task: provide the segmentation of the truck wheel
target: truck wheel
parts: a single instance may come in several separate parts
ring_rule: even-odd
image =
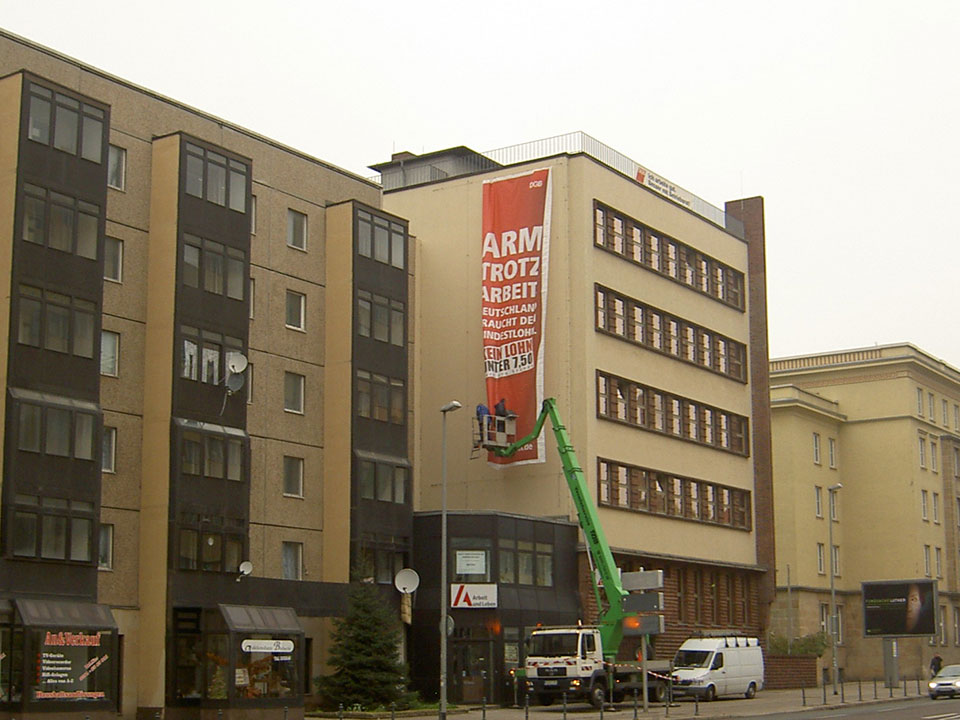
[[[704,695],[704,700],[707,702],[713,702],[716,698],[716,691],[715,686],[708,686]]]
[[[666,689],[665,685],[661,683],[657,683],[648,687],[648,701],[656,703],[663,703],[666,698]]]
[[[590,702],[592,706],[598,709],[604,705],[606,700],[606,689],[604,685],[598,683],[591,688],[590,695]]]
[[[751,682],[748,687],[745,693],[745,697],[748,699],[752,699],[755,698],[757,689],[756,684]]]
[[[550,695],[546,694],[539,694],[537,697],[538,703],[543,706],[548,706],[552,705],[554,701],[554,697]]]

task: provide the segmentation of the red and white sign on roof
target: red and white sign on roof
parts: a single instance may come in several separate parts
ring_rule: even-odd
[[[450,587],[450,608],[498,608],[498,586],[494,584],[475,584],[453,583]]]

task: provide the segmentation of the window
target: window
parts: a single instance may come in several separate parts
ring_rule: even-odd
[[[840,563],[839,546],[833,544],[832,549],[832,553],[833,573],[835,577],[839,577],[841,574]]]
[[[823,517],[822,506],[822,486],[814,486],[815,496],[815,513],[816,517],[821,518]]]
[[[289,208],[287,214],[287,245],[294,248],[305,251],[307,248],[307,216],[304,214]]]
[[[224,572],[232,574],[239,572],[239,565],[243,555],[243,537],[239,533],[244,529],[244,520],[217,516],[182,513],[180,519],[182,523],[193,525],[193,527],[180,527],[178,534],[178,551],[177,567],[182,570],[199,570],[207,572]]]
[[[942,577],[942,549],[939,547],[935,547],[935,561],[936,575],[938,578]]]
[[[63,353],[71,353],[81,357],[94,358],[94,330],[98,308],[94,302],[27,285],[19,285],[17,329],[19,343]]]
[[[181,280],[187,287],[200,288],[208,292],[241,301],[244,299],[244,289],[249,280],[249,276],[246,266],[246,255],[242,250],[226,247],[221,243],[184,233],[182,256]]]
[[[924,572],[927,577],[931,576],[931,545],[924,545],[924,551],[923,549],[924,559]]]
[[[406,265],[406,228],[401,224],[382,217],[376,216],[362,210],[358,210],[357,217],[358,254],[362,256],[402,270]]]
[[[357,470],[358,476],[357,480],[358,492],[361,499],[383,501],[398,504],[405,504],[407,500],[407,487],[409,471],[407,467],[380,462],[362,460],[358,462]]]
[[[928,393],[928,398],[929,418],[930,422],[936,422],[935,413],[935,400],[933,392]]]
[[[940,522],[940,497],[938,493],[934,492],[932,494],[932,515],[934,523],[939,524]]]
[[[928,520],[928,491],[922,488],[921,493],[921,516],[923,520]]]
[[[923,418],[924,412],[924,394],[923,389],[918,387],[916,390],[917,398],[917,415]]]
[[[836,442],[835,438],[828,438],[829,467],[835,469],[837,468]]]
[[[304,399],[305,377],[299,374],[290,372],[284,372],[284,411],[303,414],[304,410]]]
[[[676,396],[661,390],[597,371],[597,394],[596,398],[598,415],[606,419],[623,422],[645,430],[669,435],[744,456],[749,454],[748,418],[723,410],[706,405],[692,399]]]
[[[101,333],[101,344],[100,373],[103,375],[117,377],[119,368],[120,334],[112,331],[104,330]]]
[[[31,82],[29,88],[28,139],[46,145],[52,144],[54,148],[69,153],[98,164],[102,162],[102,150],[104,142],[105,114],[103,110],[73,97],[49,89]]]
[[[205,431],[184,430],[180,442],[180,472],[185,475],[200,476],[215,479],[225,479],[235,481],[243,481],[245,476],[244,469],[244,440],[240,437],[241,431],[229,428],[225,433],[220,425]]]
[[[114,526],[110,524],[101,523],[99,529],[98,558],[98,568],[102,570],[109,570],[113,568],[113,544]]]
[[[362,370],[357,370],[357,412],[358,416],[400,425],[405,424],[405,380],[396,378],[389,378],[379,374],[375,374]]]
[[[960,645],[960,606],[953,606],[953,640],[955,645]]]
[[[549,543],[536,542],[535,547],[535,585],[543,587],[553,587],[553,545]]]
[[[949,421],[948,402],[945,398],[942,401],[942,414],[941,421],[944,426],[947,427],[949,426]]]
[[[284,456],[283,461],[283,494],[291,496],[303,497],[303,477],[304,459],[298,457]]]
[[[595,203],[595,245],[653,271],[668,277],[716,300],[739,309],[744,309],[744,277],[742,273],[703,254],[691,247],[665,236],[629,217],[599,203]]]
[[[94,503],[89,501],[73,500],[57,497],[20,494],[15,494],[13,500],[13,555],[19,557],[36,557],[90,563],[93,558]]]
[[[926,468],[926,440],[925,436],[921,435],[918,439],[919,459],[919,464],[921,468]]]
[[[97,260],[101,210],[99,205],[67,195],[25,183],[22,206],[21,227],[21,239],[26,242],[45,246],[52,249],[92,260]]]
[[[815,432],[813,434],[813,459],[814,463],[819,465],[821,463],[820,440],[820,434]]]
[[[249,318],[252,319],[254,318],[255,308],[255,286],[256,288],[255,278],[250,277],[248,282],[249,294]]]
[[[108,187],[123,191],[125,186],[126,149],[110,144],[108,150],[107,183]]]
[[[180,329],[180,341],[181,353],[180,378],[218,385],[226,366],[227,353],[243,353],[242,339],[206,330],[201,330],[192,326],[182,325]]]
[[[632,343],[641,345],[671,355],[687,362],[740,381],[746,381],[744,357],[746,352],[743,344],[604,287],[596,284],[595,289],[596,317],[596,329]]]
[[[23,451],[87,460],[94,460],[94,446],[95,428],[98,418],[91,412],[85,412],[68,407],[53,405],[40,405],[22,401],[18,403],[19,413],[17,448]]]
[[[296,542],[282,542],[282,577],[286,580],[302,580],[302,543]]]
[[[104,279],[116,282],[122,282],[123,254],[123,241],[118,239],[107,236],[104,240]]]
[[[185,141],[184,146],[185,157],[184,168],[184,189],[187,194],[230,209],[242,213],[246,212],[247,179],[249,172],[246,164],[215,151],[203,148]]]
[[[960,405],[954,404],[953,406],[954,430],[960,432]]]
[[[938,472],[938,444],[931,440],[930,445],[930,468],[932,472]]]
[[[817,543],[817,570],[819,574],[825,574],[825,545],[822,543]]]
[[[257,227],[257,196],[251,194],[250,203],[250,229],[251,235],[256,235]]]
[[[838,493],[835,491],[831,493],[828,488],[829,495],[830,515],[832,521],[838,521]]]
[[[116,473],[116,458],[117,428],[104,426],[103,430],[101,460],[101,468],[102,472],[111,473]]]
[[[306,299],[305,295],[290,290],[286,290],[286,313],[285,326],[292,329],[301,330],[305,330],[305,305]]]

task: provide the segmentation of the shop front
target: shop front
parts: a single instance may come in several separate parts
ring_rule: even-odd
[[[303,715],[304,685],[301,669],[304,665],[304,633],[293,608],[232,605],[222,604],[210,609],[174,608],[172,647],[170,659],[168,714],[174,718],[196,718],[216,712],[220,715],[245,715],[254,710],[260,718],[274,715],[292,720]]]
[[[27,717],[49,713],[81,713],[92,720],[116,716],[119,674],[117,625],[108,607],[92,603],[56,600],[16,598],[11,601],[0,600],[0,710],[12,716]]]

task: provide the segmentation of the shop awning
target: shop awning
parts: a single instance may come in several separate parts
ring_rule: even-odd
[[[230,631],[245,633],[280,634],[304,634],[303,629],[300,624],[295,611],[288,607],[248,606],[219,604],[219,609]]]
[[[76,601],[40,599],[14,598],[14,602],[22,620],[24,626],[51,628],[94,630],[118,629],[109,606],[99,604]]]

